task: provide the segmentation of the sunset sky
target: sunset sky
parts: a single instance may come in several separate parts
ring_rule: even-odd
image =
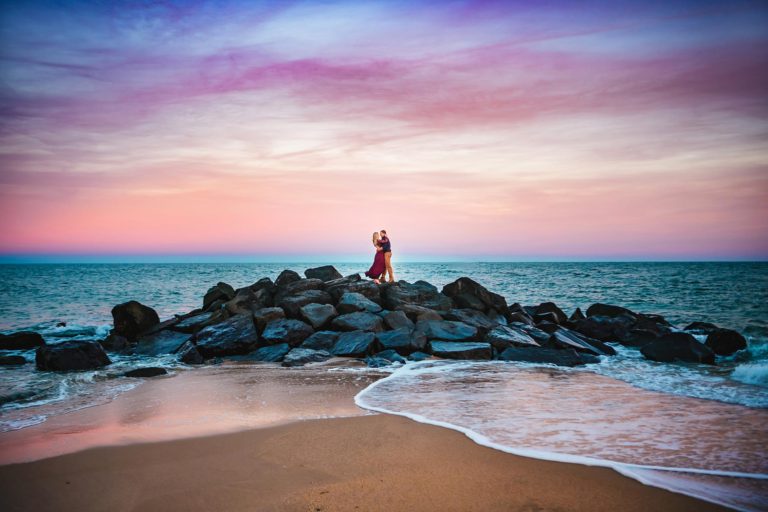
[[[768,2],[549,2],[375,2],[2,2],[0,14],[0,255],[250,255],[262,259],[368,259],[371,231],[386,227],[400,259],[768,259]]]

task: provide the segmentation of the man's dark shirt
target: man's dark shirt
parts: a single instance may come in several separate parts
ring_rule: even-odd
[[[389,239],[387,236],[383,236],[380,240],[383,252],[391,252],[391,244]]]

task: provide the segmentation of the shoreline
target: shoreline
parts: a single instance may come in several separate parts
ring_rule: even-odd
[[[31,462],[0,466],[0,489],[8,510],[213,510],[513,510],[688,510],[693,511],[726,510],[720,506],[644,484],[606,468],[540,460],[513,455],[479,445],[458,431],[424,424],[393,415],[377,414],[354,417],[305,420],[239,432],[158,442],[94,448]]]

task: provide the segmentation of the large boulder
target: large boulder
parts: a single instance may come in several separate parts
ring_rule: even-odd
[[[184,333],[194,333],[208,326],[220,323],[227,319],[229,317],[229,313],[223,309],[219,309],[220,310],[206,312],[188,317],[180,321],[171,327],[172,330],[178,331]]]
[[[27,363],[27,361],[25,357],[17,355],[7,355],[5,356],[0,356],[0,366],[14,366],[23,365]]]
[[[284,298],[301,294],[310,291],[322,290],[324,286],[323,280],[315,279],[300,279],[299,281],[295,281],[283,286],[278,287],[274,297],[275,304],[279,304]]]
[[[98,341],[66,341],[59,344],[39,346],[36,352],[36,369],[47,371],[58,371],[91,370],[111,364],[110,359]]]
[[[441,314],[434,310],[429,308],[413,304],[403,304],[398,306],[397,311],[401,311],[405,314],[407,318],[411,319],[413,322],[429,320],[442,320],[443,318]]]
[[[339,315],[332,304],[320,304],[312,303],[301,307],[300,310],[300,315],[302,319],[308,323],[315,329],[319,329],[326,325],[334,318]]]
[[[397,329],[376,334],[377,341],[381,350],[394,350],[403,355],[407,355],[415,351],[421,351],[425,349],[427,341],[426,337],[421,333],[406,327],[402,327]]]
[[[492,346],[488,343],[480,342],[461,342],[439,341],[432,341],[430,344],[430,350],[432,354],[438,357],[452,359],[488,360],[492,358],[493,352]]]
[[[383,321],[380,316],[366,312],[356,312],[337,316],[332,322],[332,328],[341,331],[357,331],[357,330],[378,332],[383,331]]]
[[[429,340],[458,341],[472,341],[478,339],[478,331],[476,327],[461,322],[442,320],[417,321],[416,330],[422,334]]]
[[[619,341],[626,338],[636,321],[636,317],[630,317],[626,315],[610,316],[602,316],[592,315],[584,319],[575,321],[572,325],[574,330],[586,336],[602,341]]]
[[[203,300],[203,309],[208,310],[214,303],[219,302],[223,303],[232,299],[235,295],[235,289],[230,285],[224,282],[220,282],[208,289]]]
[[[588,308],[586,312],[587,317],[598,316],[608,317],[627,316],[632,318],[636,318],[637,314],[626,308],[614,305],[599,303],[595,303]]]
[[[599,358],[593,355],[577,352],[573,350],[567,350],[547,348],[515,347],[509,347],[502,352],[499,356],[499,360],[510,361],[516,361],[534,363],[546,363],[569,367],[600,362]]]
[[[302,321],[294,319],[278,319],[267,324],[261,336],[264,343],[269,344],[287,343],[292,347],[298,346],[306,339],[313,334],[314,330],[311,326]]]
[[[247,287],[236,290],[235,296],[230,300],[224,303],[224,307],[231,315],[242,314],[249,314],[256,310],[267,306],[271,303],[266,292],[262,290],[255,292]]]
[[[317,331],[303,341],[300,347],[316,350],[321,350],[330,351],[338,339],[341,333],[325,330],[327,331]]]
[[[329,294],[321,290],[308,290],[294,295],[289,295],[281,298],[276,304],[285,311],[287,317],[292,318],[301,318],[301,308],[309,304],[332,304],[332,299]]]
[[[130,301],[114,306],[111,311],[114,325],[113,330],[115,334],[123,336],[131,342],[135,341],[140,333],[147,331],[160,322],[157,312],[153,309],[136,301]]]
[[[540,345],[529,335],[525,331],[518,329],[513,326],[498,325],[487,332],[484,341],[488,342],[499,351],[501,351],[511,346],[526,346],[539,347]]]
[[[98,341],[106,351],[127,354],[133,352],[133,345],[123,336],[117,335],[112,332],[110,332],[105,339]]]
[[[181,346],[177,352],[178,354],[178,359],[183,363],[191,365],[196,365],[204,363],[204,359],[198,350],[196,346],[192,340],[190,340]]]
[[[404,311],[386,311],[383,317],[386,327],[392,330],[405,327],[412,330],[415,326],[414,322],[408,318]]]
[[[598,340],[591,339],[576,332],[563,327],[560,327],[551,334],[550,344],[558,348],[572,349],[580,352],[584,352],[596,355],[616,355],[616,350]]]
[[[304,273],[305,273],[306,278],[319,279],[325,282],[334,280],[339,279],[343,277],[332,265],[327,265],[314,268],[306,269]]]
[[[268,307],[259,309],[253,312],[254,321],[260,334],[263,331],[267,324],[275,320],[284,319],[285,317],[285,311],[279,307]]]
[[[382,307],[377,303],[372,301],[362,294],[354,292],[346,292],[340,298],[337,305],[337,309],[340,314],[344,314],[362,311],[365,311],[371,313],[377,313],[382,311]]]
[[[249,287],[253,292],[257,292],[261,290],[264,290],[270,293],[274,293],[276,289],[275,284],[270,278],[266,277],[260,279]]]
[[[45,345],[44,339],[39,333],[31,331],[21,331],[11,334],[0,334],[0,350],[26,350]]]
[[[356,357],[364,357],[372,352],[375,342],[376,336],[373,332],[360,330],[342,333],[339,337],[330,352],[335,356]]]
[[[624,346],[641,347],[659,337],[658,333],[644,329],[633,329],[635,328],[629,330],[626,334],[619,338],[619,342]]]
[[[719,329],[717,325],[707,322],[695,321],[686,326],[683,330],[696,334],[700,334],[707,335],[710,333]]]
[[[555,303],[551,302],[543,302],[536,307],[534,317],[535,321],[537,316],[548,314],[551,314],[554,319],[554,323],[561,324],[559,325],[565,324],[568,320],[567,316]]]
[[[447,320],[458,321],[475,327],[477,328],[479,337],[483,337],[492,329],[500,324],[496,321],[491,319],[482,312],[475,309],[466,308],[462,309],[451,309],[442,316]]]
[[[324,350],[319,350],[297,347],[288,352],[283,359],[282,366],[290,367],[297,366],[302,366],[309,363],[316,362],[322,362],[333,356],[330,353]]]
[[[586,317],[582,311],[578,306],[567,320],[572,323],[582,320]]]
[[[439,292],[436,287],[425,281],[417,281],[413,284],[403,281],[383,286],[383,303],[388,309],[393,310],[399,309],[399,306],[408,304],[415,305],[438,311],[447,311],[453,308],[453,301],[447,296]]]
[[[513,322],[508,325],[517,330],[525,333],[529,336],[540,345],[543,346],[547,344],[550,338],[551,334],[545,331],[527,323],[519,322]]]
[[[187,333],[183,333],[170,330],[163,330],[155,333],[140,337],[137,343],[133,348],[134,354],[154,356],[173,353],[189,339],[191,335]]]
[[[733,330],[727,329],[718,329],[711,332],[706,338],[705,345],[711,349],[716,354],[722,356],[728,356],[740,350],[747,348],[747,343],[745,338],[739,333]]]
[[[484,287],[475,281],[467,277],[461,277],[455,281],[444,286],[442,292],[446,296],[451,297],[459,308],[467,308],[478,309],[488,314],[493,318],[497,315],[505,315],[508,310],[506,299],[502,296],[489,291]]]
[[[259,341],[259,337],[251,315],[237,315],[219,324],[209,326],[198,332],[195,336],[195,341],[198,352],[206,359],[223,356],[247,354],[255,349]]]
[[[661,336],[643,346],[640,350],[644,357],[651,360],[661,362],[687,362],[711,364],[715,364],[715,354],[710,348],[703,344],[698,342],[692,335],[684,332],[673,332]]]
[[[359,293],[366,297],[370,300],[377,303],[381,303],[381,296],[380,287],[371,281],[361,280],[359,275],[356,274],[325,283],[325,289],[337,303],[345,293]]]
[[[280,343],[282,344],[270,345],[261,347],[249,354],[248,359],[267,362],[277,362],[282,361],[285,356],[292,349],[288,343]]]
[[[281,272],[276,279],[274,283],[277,288],[282,287],[291,283],[302,279],[300,275],[296,272],[291,270],[286,269]]]

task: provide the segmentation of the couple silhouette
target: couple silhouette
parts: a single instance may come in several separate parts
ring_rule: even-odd
[[[391,283],[394,282],[394,276],[391,264],[391,258],[392,254],[391,247],[391,243],[386,231],[382,229],[381,231],[373,233],[372,238],[373,245],[376,251],[373,263],[369,270],[364,274],[369,278],[373,279],[376,284],[386,281]]]

